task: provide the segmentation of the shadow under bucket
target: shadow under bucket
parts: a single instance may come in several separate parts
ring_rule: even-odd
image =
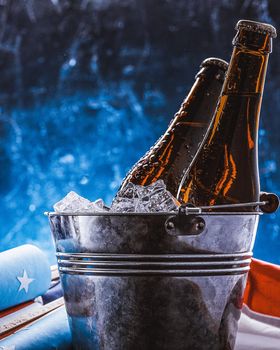
[[[242,305],[242,299],[259,217],[259,213],[216,213],[182,214],[178,213],[153,213],[149,214],[133,213],[120,214],[116,213],[74,214],[49,213],[50,226],[56,245],[57,257],[68,316],[73,338],[73,343],[76,349],[136,350],[179,350],[184,349],[197,350],[233,349]]]

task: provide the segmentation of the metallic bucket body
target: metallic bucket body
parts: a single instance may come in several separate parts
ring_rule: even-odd
[[[251,250],[255,237],[258,215],[250,214],[228,215],[188,215],[180,219],[169,213],[158,215],[147,214],[143,215],[99,215],[85,216],[49,214],[52,232],[56,242],[57,256],[69,321],[75,349],[138,350],[176,350],[183,349],[197,350],[234,349],[238,321],[242,304],[242,298],[251,256]],[[197,218],[203,218],[205,225],[203,232],[197,233]],[[176,225],[167,225],[170,220]]]
[[[94,215],[49,215],[52,232],[56,242],[57,252],[84,252],[130,254],[176,254],[199,253],[235,253],[252,251],[255,239],[259,217],[259,213],[236,213],[188,215],[179,216],[173,213],[147,214],[120,214],[98,213]],[[202,233],[192,235],[193,220],[202,219],[205,223],[205,227]],[[166,222],[174,217],[178,219],[172,232],[166,230]]]

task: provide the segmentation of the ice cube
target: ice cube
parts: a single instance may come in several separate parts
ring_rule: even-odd
[[[159,180],[154,183],[148,186],[142,186],[136,185],[129,183],[119,192],[113,201],[111,208],[111,211],[116,212],[151,212],[172,211],[176,211],[177,207],[177,201],[166,188],[163,180]]]
[[[82,197],[73,191],[71,191],[61,200],[54,205],[54,210],[57,212],[61,212],[72,211],[74,212],[83,208],[88,207],[91,202],[85,198]]]
[[[91,205],[90,203],[89,208],[91,208],[91,207],[95,209],[95,211],[109,211],[109,207],[107,207],[102,199],[99,199],[94,202],[91,202]]]
[[[106,209],[105,205],[103,201],[104,200],[99,199],[94,202],[91,202],[87,199],[79,195],[73,191],[71,191],[60,201],[55,204],[53,209],[57,212],[96,212],[105,211]]]
[[[89,212],[101,212],[109,210],[107,209],[106,209],[105,205],[103,201],[103,200],[100,199],[94,202],[91,202],[85,207],[78,211]]]
[[[102,199],[98,199],[93,203],[96,205],[101,208],[104,208],[105,205]]]
[[[133,212],[137,211],[135,209],[137,206],[137,199],[121,197],[119,196],[115,198],[112,204],[110,211],[115,212]]]
[[[107,212],[108,208],[104,204],[103,200],[99,199],[94,202],[91,202],[87,199],[80,196],[76,192],[71,191],[60,201],[54,205],[54,210],[57,212],[69,214],[64,216],[59,217],[59,229],[66,235],[73,239],[73,249],[79,250],[91,246],[91,242],[96,238],[92,237],[96,234],[96,226],[98,223],[98,216],[93,213]],[[67,245],[64,248],[61,243],[56,249],[71,251],[71,245]],[[88,215],[79,215],[79,213],[88,213]]]
[[[138,192],[137,190],[138,186],[134,185],[135,184],[129,182],[117,195],[118,196],[123,198],[127,198],[131,199],[138,198]]]

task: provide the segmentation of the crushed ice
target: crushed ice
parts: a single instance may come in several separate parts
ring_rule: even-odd
[[[166,186],[162,180],[159,180],[148,186],[140,186],[129,183],[117,194],[112,203],[110,210],[112,212],[146,212],[144,213],[153,212],[158,212],[175,211],[178,207],[176,199],[172,196],[170,192],[166,190]],[[108,211],[108,208],[100,198],[94,202],[91,202],[87,199],[80,196],[71,190],[61,201],[60,201],[54,205],[54,210],[57,212],[97,212]]]
[[[159,180],[154,183],[148,186],[142,186],[136,185],[129,183],[119,192],[113,201],[111,208],[111,212],[155,212],[174,211],[177,209],[176,200],[166,188],[163,180]]]

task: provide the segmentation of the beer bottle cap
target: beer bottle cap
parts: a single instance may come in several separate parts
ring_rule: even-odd
[[[272,25],[264,23],[254,21],[246,20],[239,20],[236,25],[235,29],[237,30],[242,29],[247,29],[245,30],[256,32],[261,34],[268,35],[273,38],[276,38],[277,34],[276,30]]]
[[[200,68],[212,66],[217,66],[224,71],[227,71],[228,67],[228,63],[227,62],[223,60],[218,58],[211,57],[206,59],[201,63]]]

